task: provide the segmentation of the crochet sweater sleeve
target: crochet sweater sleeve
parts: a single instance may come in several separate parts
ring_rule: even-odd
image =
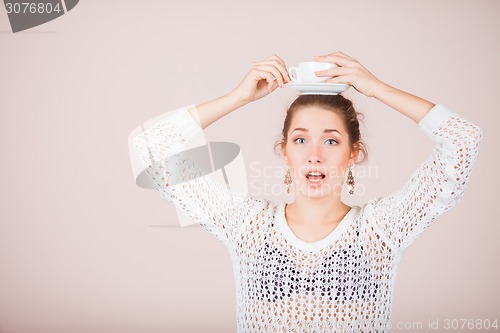
[[[385,197],[372,199],[366,205],[371,208],[374,219],[393,247],[402,252],[420,236],[432,223],[436,218],[455,206],[462,197],[465,190],[479,150],[483,135],[482,129],[466,120],[442,105],[438,104],[433,107],[418,124],[425,134],[434,142],[435,146],[432,152],[400,190]]]
[[[133,172],[138,185],[145,184],[150,188],[154,188],[164,199],[175,206],[182,215],[187,215],[193,222],[197,223],[228,247],[234,247],[236,239],[243,227],[245,218],[254,210],[262,209],[268,204],[266,200],[250,196],[244,191],[233,189],[227,184],[216,177],[217,170],[211,173],[210,160],[201,161],[199,157],[184,153],[194,147],[193,142],[202,137],[203,130],[189,111],[194,106],[190,105],[163,114],[144,123],[129,135],[129,149]]]

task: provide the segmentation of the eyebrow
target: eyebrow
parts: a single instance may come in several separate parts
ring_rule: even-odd
[[[326,133],[337,132],[341,137],[342,135],[338,130],[334,129],[326,129],[322,132]],[[292,132],[296,131],[300,131],[309,132],[309,130],[305,128],[295,128]]]

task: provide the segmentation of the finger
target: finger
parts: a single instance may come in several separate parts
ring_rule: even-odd
[[[279,63],[275,62],[272,62],[268,64],[260,63],[254,66],[256,68],[263,70],[271,71],[276,78],[280,80],[283,84],[290,81],[288,76],[288,72],[285,67],[284,69]]]
[[[277,67],[281,67],[285,69],[286,71],[286,66],[284,62],[281,59],[273,58],[270,57],[262,61],[256,62],[253,64],[272,64],[276,66]]]
[[[353,61],[349,59],[339,55],[335,55],[331,54],[330,55],[320,56],[316,56],[312,58],[316,61],[323,62],[327,62],[334,63],[340,66],[346,67],[352,64],[354,62]]]
[[[345,75],[351,73],[352,69],[351,69],[347,67],[335,67],[324,70],[317,71],[316,70],[315,75],[322,77],[320,76],[330,76],[335,77],[341,75]]]
[[[284,81],[289,82],[290,80],[286,67],[282,66],[280,62],[276,60],[268,60],[270,61],[265,61],[259,62],[254,64],[254,66],[268,65],[273,66],[280,72],[282,77]]]
[[[353,61],[357,61],[357,60],[340,51],[336,51],[338,52],[335,52],[331,55],[335,55],[342,56]]]
[[[281,65],[285,68],[286,68],[286,64],[285,61],[275,54],[274,54],[267,58],[268,59],[273,59],[279,61]]]
[[[327,80],[324,82],[331,83],[339,83],[352,85],[354,78],[352,75],[340,75],[342,76],[337,76]]]
[[[266,71],[271,73],[273,77],[273,79],[277,80],[278,83],[280,87],[283,87],[284,85],[284,79],[282,76],[282,74],[275,66],[271,65],[267,65],[263,66],[257,66],[256,68],[260,70]]]
[[[276,79],[280,87],[283,88],[285,84],[285,76],[283,76],[283,72],[278,69],[283,66],[280,66],[276,67],[271,65],[270,67],[269,65],[269,71],[271,71],[271,72]]]
[[[344,53],[340,51],[336,51],[336,52],[331,53],[327,55],[322,55],[319,57],[324,56],[336,56],[343,57],[349,60],[353,61],[357,61],[357,60]]]
[[[272,83],[268,84],[268,91],[271,92],[275,90],[278,86],[278,85],[277,81],[273,81]]]
[[[271,84],[277,79],[271,74],[273,73],[264,70],[254,69],[253,74],[254,72],[254,79],[256,79],[256,81],[265,80],[269,83],[267,84]]]
[[[285,63],[281,58],[274,54],[273,55],[262,61],[254,63],[257,64],[273,64],[282,72],[285,79],[288,78],[288,70]]]
[[[278,70],[281,72],[282,76],[286,82],[290,82],[291,80],[288,73],[288,69],[287,69],[286,65],[283,60],[279,59],[280,61],[280,65],[282,66],[277,66]]]

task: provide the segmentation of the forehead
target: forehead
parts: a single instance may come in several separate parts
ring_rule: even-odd
[[[294,114],[291,122],[289,131],[293,131],[296,127],[305,128],[312,132],[323,132],[324,129],[336,129],[343,133],[346,131],[343,119],[334,111],[315,106],[303,107],[297,110]]]

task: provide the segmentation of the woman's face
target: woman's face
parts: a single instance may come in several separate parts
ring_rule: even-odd
[[[292,119],[288,134],[288,138],[283,153],[290,171],[291,176],[294,183],[297,195],[304,195],[308,197],[322,197],[334,194],[340,196],[345,173],[348,167],[353,165],[357,157],[355,151],[352,151],[348,135],[342,119],[335,112],[316,107],[304,107],[296,111]],[[309,173],[313,171],[319,171],[322,175],[317,177]]]

